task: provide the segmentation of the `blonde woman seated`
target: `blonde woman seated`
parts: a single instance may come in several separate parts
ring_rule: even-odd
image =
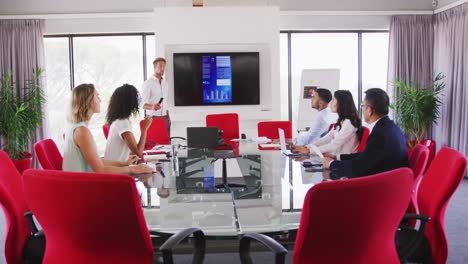
[[[152,173],[154,169],[144,164],[133,166],[128,166],[133,164],[138,160],[138,156],[131,156],[125,161],[114,161],[102,159],[99,157],[94,139],[87,125],[94,114],[100,112],[100,100],[99,95],[93,84],[80,84],[72,90],[71,111],[71,123],[66,131],[65,140],[65,147],[63,157],[63,170],[67,171],[86,172],[111,173],[133,174]]]
[[[348,154],[356,152],[359,145],[363,129],[361,123],[352,95],[348,90],[339,90],[334,93],[334,96],[331,105],[332,112],[338,113],[338,119],[333,129],[323,137],[304,147],[297,146],[293,146],[292,150],[296,152],[309,153],[314,153],[312,146],[313,145],[317,146],[322,153],[328,153],[333,155]]]
[[[130,116],[139,114],[139,110],[140,96],[138,91],[133,85],[125,84],[122,86],[117,88],[112,95],[109,104],[106,117],[107,122],[110,126],[104,157],[105,159],[110,160],[125,161],[131,153],[141,157],[145,146],[147,132],[152,122],[152,117],[145,117],[144,124],[141,133],[138,144],[132,131],[132,125],[130,120]]]

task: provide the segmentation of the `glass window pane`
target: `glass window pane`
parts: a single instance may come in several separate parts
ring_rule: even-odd
[[[286,33],[280,33],[280,94],[281,116],[281,120],[288,120],[288,73],[289,69],[288,64],[288,39]]]
[[[116,88],[126,83],[132,84],[140,90],[143,81],[143,63],[142,36],[99,36],[97,37],[76,37],[73,39],[74,43],[74,66],[75,86],[84,83],[94,83],[99,92],[101,100],[101,112],[94,115],[89,125],[89,127],[96,141],[98,152],[101,156],[104,152],[106,143],[102,130],[110,97]],[[133,120],[135,134],[138,130],[138,119]]]
[[[386,33],[363,33],[362,36],[362,88],[363,93],[370,88],[379,88],[387,90],[387,78],[388,56],[388,43],[389,33],[385,32]]]
[[[301,88],[301,75],[303,70],[308,69],[340,69],[340,76],[339,89],[348,90],[352,93],[357,108],[358,100],[358,33],[293,33],[291,37],[292,75],[292,106],[293,128],[297,129],[298,111],[299,107],[298,105],[299,95]]]
[[[388,43],[389,33],[362,33],[362,66],[363,88],[363,92],[370,88],[376,87],[386,90],[387,86],[387,78],[388,56]]]
[[[362,55],[363,83],[363,92],[369,88],[376,87],[386,89],[387,83],[388,50],[388,43],[389,33],[362,33]]]
[[[68,38],[48,37],[50,38],[44,38],[45,60],[46,94],[47,103],[45,111],[48,117],[47,122],[49,135],[48,136],[54,140],[60,150],[63,150],[63,145],[64,141],[63,136],[65,129],[63,125],[66,119],[66,114],[68,111],[70,96],[70,76],[69,53],[69,45]]]
[[[146,48],[147,68],[147,78],[154,74],[153,62],[155,59],[155,35],[146,35]]]

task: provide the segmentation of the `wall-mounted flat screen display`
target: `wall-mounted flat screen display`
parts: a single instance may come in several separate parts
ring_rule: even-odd
[[[225,53],[174,53],[173,57],[174,65],[174,84],[175,106],[216,105],[260,105],[259,52],[227,52]]]

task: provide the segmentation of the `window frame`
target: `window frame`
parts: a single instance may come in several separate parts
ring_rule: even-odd
[[[70,91],[75,87],[74,72],[74,56],[73,43],[74,38],[79,37],[104,37],[127,36],[142,36],[143,62],[143,77],[145,82],[148,76],[147,75],[147,55],[146,51],[147,43],[147,36],[155,36],[155,33],[151,32],[136,32],[134,33],[103,33],[81,34],[49,34],[43,35],[43,38],[67,38],[68,42],[69,54],[69,66],[70,72],[69,70],[70,80]]]
[[[363,74],[362,63],[363,56],[362,49],[362,38],[363,34],[370,33],[389,33],[389,30],[280,30],[280,35],[285,33],[287,37],[288,71],[288,117],[289,121],[293,121],[292,112],[292,55],[291,38],[292,34],[304,34],[317,33],[324,34],[328,33],[332,34],[341,33],[353,33],[357,34],[358,44],[358,95],[358,105],[362,104],[363,83],[362,72]],[[358,108],[359,116],[363,115],[362,114],[362,109]]]

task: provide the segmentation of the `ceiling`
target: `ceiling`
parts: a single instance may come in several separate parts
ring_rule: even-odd
[[[191,0],[84,0],[74,1],[68,0],[0,0],[0,15],[17,15],[40,14],[67,14],[90,13],[143,12],[151,12],[154,7],[163,6],[191,6]],[[264,5],[279,5],[281,10],[297,10],[301,11],[318,10],[329,10],[350,11],[354,10],[363,11],[401,11],[414,10],[423,11],[432,10],[432,0],[329,0],[325,1],[321,0],[204,0],[204,6]],[[457,0],[439,0],[447,4]]]

